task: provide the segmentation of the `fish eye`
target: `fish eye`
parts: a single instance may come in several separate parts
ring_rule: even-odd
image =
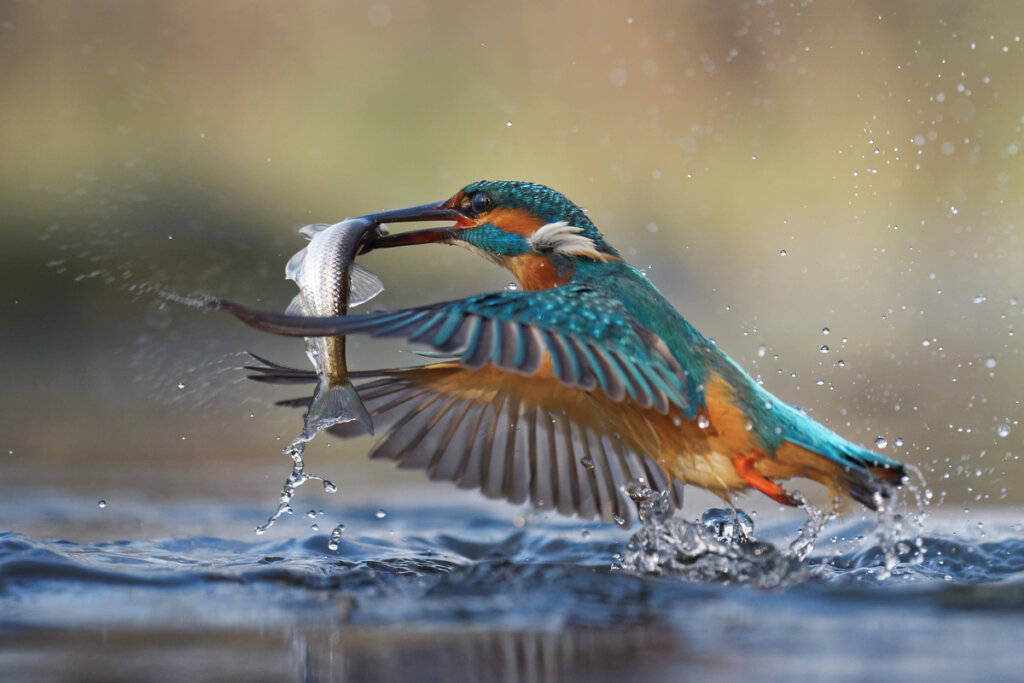
[[[473,194],[471,198],[471,209],[474,214],[479,214],[490,208],[492,204],[492,198],[485,192],[481,191]]]

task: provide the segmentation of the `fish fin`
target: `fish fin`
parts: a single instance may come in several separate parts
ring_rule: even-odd
[[[384,290],[384,286],[381,280],[373,273],[357,264],[353,263],[350,272],[350,292],[348,305],[351,307],[360,305],[374,298]]]
[[[293,254],[290,258],[285,267],[285,278],[297,282],[305,259],[308,251],[306,247]]]
[[[298,232],[312,238],[318,233],[332,226],[333,224],[321,223],[312,224],[301,227]]]
[[[298,293],[291,301],[286,309],[285,314],[287,315],[300,316],[305,314],[305,300],[302,294]]]
[[[312,439],[318,432],[338,424],[358,420],[371,435],[374,431],[373,422],[355,388],[351,383],[331,387],[321,381],[306,415],[302,437],[305,441]]]

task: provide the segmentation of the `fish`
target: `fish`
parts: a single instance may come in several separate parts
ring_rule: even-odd
[[[309,237],[309,244],[289,259],[285,269],[286,278],[295,282],[300,290],[284,312],[292,316],[331,317],[346,315],[349,307],[365,303],[383,291],[384,285],[378,277],[354,262],[356,256],[367,241],[387,232],[379,223],[363,218],[354,218],[331,224],[315,224],[302,227],[299,232]],[[308,441],[320,431],[341,423],[357,421],[372,435],[374,431],[372,419],[350,380],[347,365],[345,336],[306,337],[306,352],[320,379],[306,415],[301,440]]]

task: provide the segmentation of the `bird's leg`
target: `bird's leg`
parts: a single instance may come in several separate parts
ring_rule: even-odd
[[[795,507],[801,506],[801,501],[788,492],[779,485],[767,479],[754,468],[754,462],[765,455],[756,450],[747,453],[736,453],[731,460],[738,475],[751,486],[776,501],[782,504]]]

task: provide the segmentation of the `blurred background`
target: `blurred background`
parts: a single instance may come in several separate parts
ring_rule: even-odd
[[[1020,464],[1024,367],[1021,345],[1024,251],[1018,222],[1024,208],[1023,6],[1015,2],[645,2],[606,8],[587,3],[327,2],[67,2],[0,4],[0,266],[1,292],[0,497],[22,500],[75,497],[85,502],[75,520],[116,512],[118,501],[265,500],[270,513],[290,463],[280,450],[300,430],[302,413],[272,406],[293,392],[244,381],[245,349],[284,363],[305,365],[301,341],[263,336],[226,317],[167,302],[157,292],[212,294],[281,311],[296,291],[282,276],[287,257],[302,247],[301,225],[442,199],[477,179],[524,179],[551,185],[588,210],[596,225],[694,324],[774,392],[844,435],[920,467],[938,502],[952,510],[1024,502]],[[389,286],[372,308],[420,304],[503,287],[510,277],[460,250],[432,247],[368,255],[363,261]],[[323,442],[307,451],[308,469],[332,479],[342,490],[331,499],[307,486],[296,506],[394,499],[396,488],[450,500],[455,489],[364,459],[370,441]],[[355,369],[411,363],[401,346],[352,341],[349,358]],[[746,508],[775,506],[749,497]]]

